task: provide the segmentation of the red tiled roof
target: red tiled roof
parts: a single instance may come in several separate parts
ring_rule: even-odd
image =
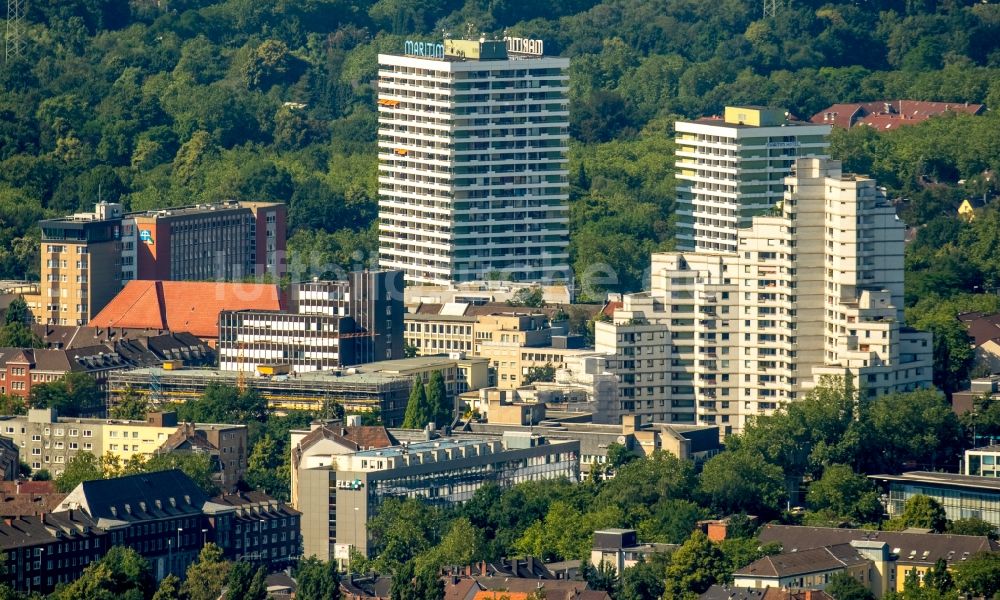
[[[116,327],[157,329],[189,332],[201,338],[216,338],[218,334],[218,314],[225,310],[285,310],[285,303],[277,285],[211,282],[164,281],[154,280],[133,280],[96,316],[89,323],[89,327]]]
[[[605,305],[601,312],[602,316],[613,318],[614,312],[618,309],[623,307],[623,302],[619,301],[608,301]]]
[[[55,481],[0,481],[0,493],[7,494],[14,494],[18,493],[25,494],[50,494],[56,492]]]
[[[872,126],[881,130],[919,123],[929,118],[948,112],[963,113],[973,115],[981,114],[985,109],[984,104],[978,104],[951,102],[932,102],[908,100],[897,100],[889,101],[881,101],[833,104],[809,118],[812,123],[833,125],[838,127],[845,128],[860,124]]]

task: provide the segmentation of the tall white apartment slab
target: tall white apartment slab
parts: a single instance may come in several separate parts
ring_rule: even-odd
[[[751,227],[737,230],[735,251],[702,251],[653,254],[651,291],[628,295],[610,323],[596,323],[596,349],[609,355],[608,369],[619,376],[619,397],[614,412],[598,416],[601,421],[618,422],[624,414],[639,414],[646,420],[719,425],[724,434],[740,431],[751,416],[768,413],[797,400],[825,375],[852,376],[861,392],[869,397],[930,386],[932,378],[932,336],[905,327],[902,320],[904,226],[873,179],[841,173],[840,162],[819,158],[797,159],[793,175],[784,179],[784,198],[769,215],[753,217]]]
[[[406,42],[406,55],[379,54],[379,259],[381,268],[403,270],[407,283],[444,285],[455,282],[501,277],[521,281],[568,280],[568,186],[567,179],[568,103],[568,58],[543,57],[541,42],[445,40],[443,44]]]
[[[688,122],[679,121],[675,124],[676,140],[678,247],[684,250],[736,251],[737,229],[750,226],[752,217],[770,210],[782,197],[784,177],[790,174],[792,163],[799,157],[827,155],[830,126],[789,120],[785,110],[759,107],[726,107],[723,118],[706,118]]]

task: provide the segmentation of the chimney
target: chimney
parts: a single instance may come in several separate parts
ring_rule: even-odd
[[[68,519],[71,521],[73,521],[74,515],[74,511],[71,507],[68,511]]]
[[[45,518],[46,516],[46,514],[44,511],[40,513],[40,521],[43,526],[46,522]]]
[[[486,577],[488,573],[487,572],[487,565],[486,561],[480,561],[479,566],[480,564],[480,574],[482,577]]]
[[[9,527],[10,525],[11,527],[13,523],[13,519],[10,517],[5,517],[4,520],[5,525]]]

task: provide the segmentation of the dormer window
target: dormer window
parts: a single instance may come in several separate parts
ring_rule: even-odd
[[[157,499],[156,501],[155,499],[155,505],[158,510],[162,510],[162,504],[161,500]]]
[[[176,508],[176,500],[174,497],[170,497],[169,500],[171,507]]]

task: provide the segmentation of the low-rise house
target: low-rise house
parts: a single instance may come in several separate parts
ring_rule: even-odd
[[[816,590],[795,590],[772,588],[768,588],[764,590],[750,587],[742,587],[727,585],[713,585],[704,593],[699,596],[699,600],[835,600],[832,596],[824,591]]]
[[[1000,550],[1000,545],[985,536],[965,536],[927,533],[878,531],[817,527],[792,526],[769,524],[761,528],[757,538],[763,543],[777,542],[781,544],[783,555],[799,553],[803,551],[848,544],[870,561],[873,569],[868,580],[871,590],[879,597],[891,591],[902,591],[907,576],[911,571],[920,576],[933,566],[937,560],[943,559],[950,568],[980,552],[995,552]]]
[[[824,589],[834,575],[845,572],[870,590],[880,596],[886,592],[881,585],[880,571],[870,558],[861,553],[850,542],[763,557],[733,573],[733,585],[737,587],[791,589]],[[888,556],[888,549],[883,545],[883,564]]]
[[[921,123],[929,118],[948,113],[976,115],[982,114],[986,108],[983,104],[952,102],[935,102],[908,100],[879,100],[877,101],[834,104],[818,112],[810,118],[810,122],[817,124],[827,124],[846,129],[858,125],[868,125],[882,130]]]
[[[8,518],[26,516],[36,516],[53,512],[67,495],[56,491],[53,481],[18,481],[0,481],[0,517]]]
[[[637,531],[630,529],[606,529],[595,531],[593,545],[590,556],[590,564],[595,567],[599,567],[602,563],[610,566],[618,573],[623,573],[625,569],[629,568],[641,561],[648,561],[652,555],[665,553],[677,547],[676,545],[659,543],[639,543],[637,536]]]

